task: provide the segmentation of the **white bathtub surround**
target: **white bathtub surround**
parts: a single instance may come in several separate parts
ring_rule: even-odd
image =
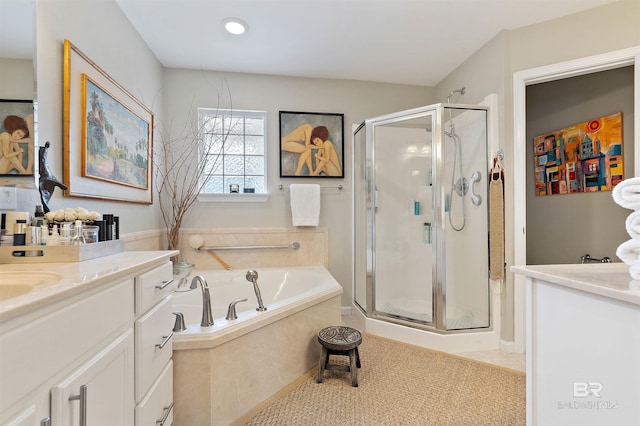
[[[514,266],[511,271],[526,276],[526,336],[527,424],[560,424],[572,426],[637,424],[640,414],[640,364],[637,357],[640,351],[640,290],[629,276],[627,265],[621,263],[599,264]]]
[[[259,274],[258,282],[267,311],[258,313],[255,309],[257,304],[252,284],[245,279],[246,270],[222,271],[193,271],[208,280],[213,302],[214,326],[204,328],[199,326],[202,294],[198,291],[174,294],[174,311],[183,311],[188,324],[186,332],[174,334],[175,402],[175,424],[230,424],[286,386],[298,379],[317,364],[320,352],[316,337],[319,330],[327,326],[340,324],[340,303],[342,288],[322,266],[283,268],[255,268]],[[238,320],[229,321],[223,319],[229,302],[245,297],[249,300],[237,305]]]
[[[160,250],[166,247],[166,239],[163,235],[163,230],[147,230],[149,231],[144,231],[122,234],[119,236],[124,242],[124,247],[125,251],[141,251]]]

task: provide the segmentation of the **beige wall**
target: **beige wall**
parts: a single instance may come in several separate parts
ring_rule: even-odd
[[[28,100],[33,99],[34,90],[33,61],[26,59],[16,59],[0,58],[0,69],[2,76],[0,79],[0,98],[5,99]]]

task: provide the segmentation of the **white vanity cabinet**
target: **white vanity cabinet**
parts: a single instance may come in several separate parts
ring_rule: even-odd
[[[564,265],[539,265],[512,267],[512,271],[526,276],[526,341],[527,425],[600,426],[637,426],[640,422],[640,363],[638,359],[640,351],[640,287],[629,275],[627,266],[619,263],[606,264]]]
[[[172,349],[171,344],[172,316],[168,301],[173,288],[170,256],[177,252],[128,252],[90,261],[64,264],[46,264],[47,269],[65,277],[60,282],[45,288],[26,299],[0,301],[0,425],[23,426],[69,426],[73,425],[108,426],[161,425],[170,425],[172,421]],[[145,312],[140,312],[136,292],[139,277],[151,277],[154,289],[150,294],[160,295]],[[0,265],[0,275],[5,270],[12,265]],[[147,352],[144,358],[136,358]],[[141,397],[135,393],[139,388]]]
[[[173,321],[171,295],[175,288],[172,278],[173,274],[172,264],[168,262],[136,277],[135,284],[136,305],[135,336],[135,399],[136,403],[135,416],[137,426],[151,425],[170,426],[173,420],[173,372],[172,363]]]

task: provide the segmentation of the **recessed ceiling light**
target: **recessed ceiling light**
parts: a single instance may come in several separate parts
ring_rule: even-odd
[[[245,22],[240,19],[236,18],[227,18],[222,21],[226,30],[230,33],[236,35],[240,35],[246,32],[249,26]]]

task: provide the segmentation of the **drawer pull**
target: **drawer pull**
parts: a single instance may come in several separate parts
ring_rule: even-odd
[[[50,417],[45,417],[41,422],[41,426],[51,426],[51,421]]]
[[[75,395],[69,396],[69,401],[79,400],[80,405],[79,410],[79,426],[87,426],[87,386],[85,385],[80,386],[80,391],[79,395]]]
[[[171,403],[168,407],[164,407],[163,410],[163,415],[162,419],[156,421],[156,425],[158,425],[163,426],[172,410],[174,404],[172,401]]]
[[[165,281],[163,281],[163,283],[164,284],[155,286],[156,289],[161,290],[165,289],[168,286],[172,284],[174,280],[172,278],[171,280]]]
[[[167,336],[162,336],[164,340],[163,341],[162,343],[154,345],[161,350],[169,341],[172,337],[173,336],[173,332],[172,332]]]

